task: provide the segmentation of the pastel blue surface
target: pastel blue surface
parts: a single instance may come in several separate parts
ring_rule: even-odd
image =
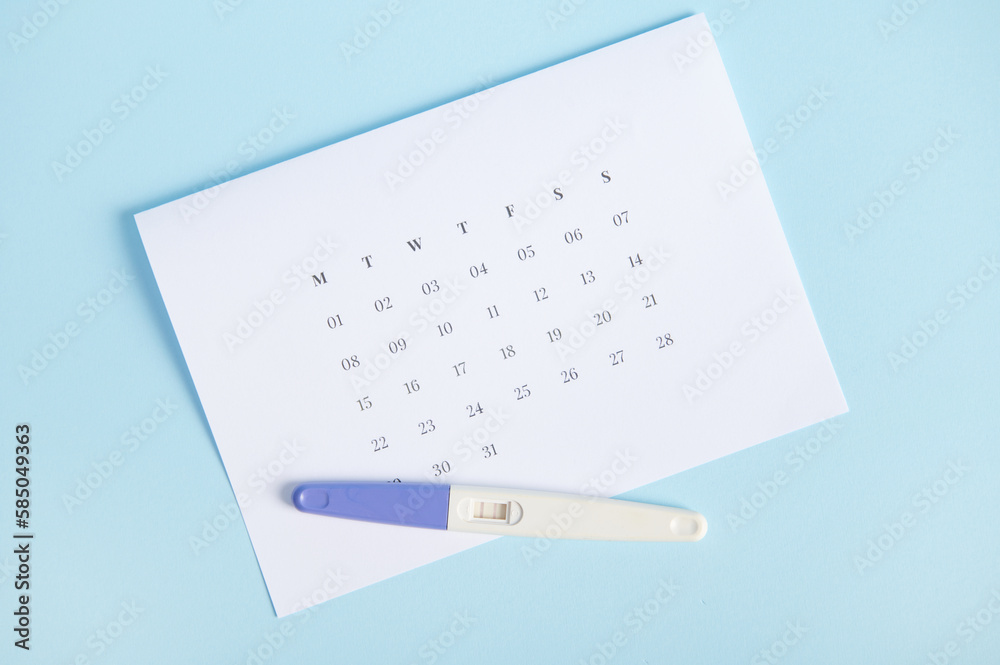
[[[450,486],[425,483],[395,483],[377,482],[329,483],[317,482],[301,484],[293,490],[292,501],[297,509],[304,512],[335,517],[399,525],[440,529],[447,529],[450,492]]]
[[[0,442],[0,661],[7,663],[668,663],[995,663],[1000,655],[1000,528],[1000,472],[998,216],[1000,209],[1000,57],[996,37],[1000,8],[996,2],[895,0],[826,2],[549,0],[488,3],[185,1],[158,3],[13,0],[0,9],[5,44],[0,49],[0,286]],[[278,621],[136,231],[131,215],[238,174],[258,169],[699,11],[709,18],[807,292],[851,409],[849,414],[629,493],[628,498],[696,509],[709,519],[708,537],[692,546],[502,539]],[[31,652],[13,647],[13,432],[19,421],[32,426]],[[331,569],[324,590],[342,583]],[[67,154],[82,141],[87,155]]]

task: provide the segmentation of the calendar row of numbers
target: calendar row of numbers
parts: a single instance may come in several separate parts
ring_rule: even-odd
[[[562,232],[562,239],[566,246],[579,246],[585,239],[590,237],[590,230],[585,235],[583,226],[569,226]],[[520,262],[526,262],[539,256],[539,250],[535,244],[527,244],[511,250]],[[629,213],[627,209],[610,214],[607,224],[615,228],[626,230],[630,227]],[[402,244],[414,253],[418,254],[426,250],[428,246],[422,235],[405,240]],[[380,265],[380,259],[374,254],[366,254],[358,258],[364,270],[374,269]],[[455,225],[461,236],[470,235],[474,238],[478,235],[469,229],[477,228],[466,220]],[[324,286],[329,283],[323,271],[309,276],[314,287]],[[477,271],[477,265],[472,265],[469,269],[471,276],[475,277],[486,272],[482,270]]]
[[[388,313],[396,308],[399,299],[391,294],[374,297],[370,302],[372,311],[379,314]],[[419,291],[422,296],[431,297],[449,288],[447,281],[434,278],[420,283]],[[600,272],[590,267],[573,274],[578,285],[584,287],[599,284]],[[540,303],[550,300],[552,292],[549,286],[540,285],[530,293],[531,302]],[[341,312],[326,316],[325,325],[333,331],[345,325],[345,318]],[[629,270],[643,266],[644,262],[641,251],[634,254],[626,256],[622,262],[623,266],[627,262]],[[485,262],[470,266],[469,273],[474,280],[489,274],[489,269]],[[643,296],[644,306],[649,307],[656,305],[655,295],[650,294]],[[486,309],[490,319],[500,316],[496,305],[491,305]],[[410,305],[420,301],[408,300]],[[530,251],[532,246],[528,245]]]
[[[458,419],[473,419],[483,415],[485,411],[482,402],[478,400],[470,402],[446,415],[450,424],[454,425]],[[432,435],[439,429],[431,413],[426,418],[416,419],[412,426],[413,430],[411,436],[407,437],[410,441]],[[531,399],[533,395],[533,384],[525,383],[510,387],[509,404],[518,404]],[[584,373],[574,365],[560,371],[557,378],[553,383],[557,385],[573,384],[582,379]],[[359,411],[368,413],[376,410],[376,404],[371,395],[363,395],[354,402]],[[419,379],[415,378],[404,382],[400,386],[400,390],[407,395],[418,395],[422,389]],[[623,348],[607,354],[607,361],[611,367],[623,365],[628,357]],[[390,445],[385,436],[376,436],[369,441],[373,454],[389,449]],[[656,337],[658,349],[667,349],[673,347],[674,341],[669,332]],[[456,379],[467,375],[465,361],[451,366]],[[545,388],[552,388],[551,384]]]

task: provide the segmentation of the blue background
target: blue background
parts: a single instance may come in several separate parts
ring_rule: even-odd
[[[18,0],[0,9],[0,128],[0,317],[0,552],[0,661],[16,663],[275,663],[930,662],[995,663],[1000,652],[1000,603],[990,596],[1000,586],[998,348],[1000,279],[977,281],[999,249],[1000,178],[998,4],[993,2],[703,2],[405,2],[364,48],[347,57],[342,48],[389,3],[68,2]],[[755,146],[777,142],[762,167],[851,411],[833,422],[834,435],[804,462],[789,461],[819,430],[811,427],[633,492],[634,498],[697,508],[710,519],[710,535],[695,547],[559,542],[529,564],[517,539],[500,540],[281,620],[275,618],[242,521],[225,518],[233,496],[135,229],[132,214],[206,187],[231,160],[247,173],[476,91],[483,78],[504,81],[700,11],[715,23],[717,41]],[[19,421],[33,426],[32,651],[12,647],[13,432]],[[52,165],[107,117],[114,128],[71,172],[57,175]],[[903,191],[858,235],[848,226],[898,179]],[[158,399],[177,406],[138,446],[122,436],[152,415]],[[244,143],[266,126],[276,108],[295,116],[261,151]],[[831,95],[790,133],[778,125],[823,85]],[[80,504],[66,503],[87,476],[105,470],[115,450],[121,461]],[[130,108],[115,101],[142,83],[148,66],[167,75]],[[65,341],[37,375],[21,376],[37,351]],[[206,521],[219,526],[209,546],[196,552],[190,539],[206,534]],[[114,271],[134,276],[118,294],[105,293]],[[936,160],[914,178],[911,158],[927,152]],[[661,580],[678,588],[666,603],[656,599]],[[139,615],[123,627],[123,602]],[[111,295],[99,313],[85,302]],[[767,485],[779,470],[786,484]],[[70,322],[78,334],[59,338]],[[928,324],[943,309],[946,323]],[[926,489],[935,502],[913,498]]]

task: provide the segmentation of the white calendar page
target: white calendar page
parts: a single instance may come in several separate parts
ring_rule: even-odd
[[[614,495],[844,412],[847,408],[760,173],[730,192],[718,188],[754,151],[704,17],[700,14],[136,216],[142,239],[241,509],[276,611],[279,617],[484,542],[486,537],[370,524],[300,514],[291,505],[290,492],[299,481],[347,479],[425,481]]]

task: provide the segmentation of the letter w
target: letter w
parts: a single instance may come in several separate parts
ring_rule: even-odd
[[[412,249],[410,250],[416,251],[421,248],[421,243],[422,237],[417,238],[412,240],[407,241],[407,245]]]

